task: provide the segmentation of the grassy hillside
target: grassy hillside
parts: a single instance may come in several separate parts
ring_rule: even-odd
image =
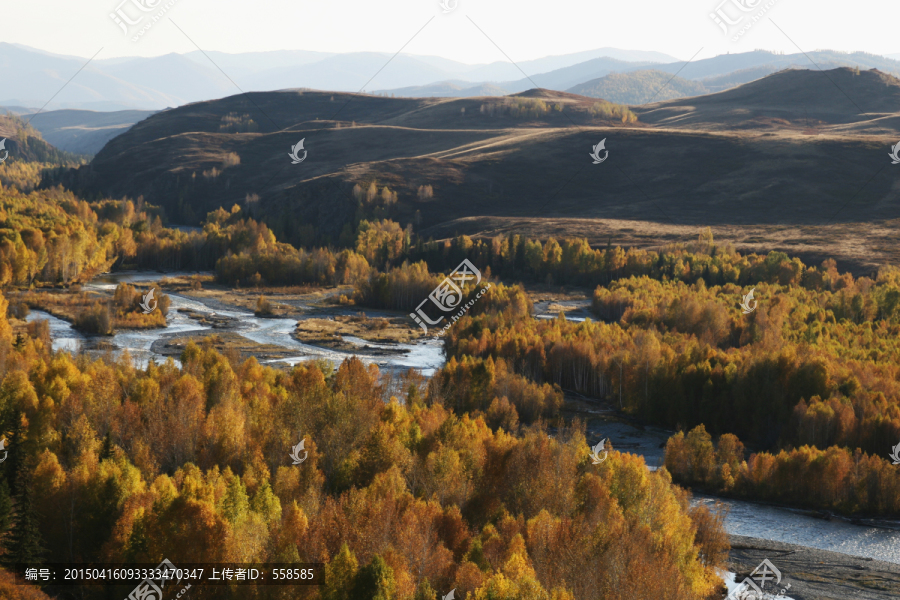
[[[652,243],[674,239],[698,225],[711,225],[719,237],[750,249],[785,249],[812,258],[831,255],[863,265],[879,264],[897,251],[884,242],[897,232],[900,210],[891,179],[888,140],[897,136],[900,81],[881,72],[840,69],[828,72],[788,70],[718,94],[655,103],[636,110],[638,120],[604,101],[569,93],[534,90],[509,97],[457,98],[394,98],[302,91],[253,93],[156,113],[109,143],[89,165],[69,174],[67,183],[86,196],[139,197],[163,207],[172,221],[194,225],[218,206],[244,205],[268,224],[280,239],[297,243],[335,243],[360,215],[390,218],[436,235],[493,235],[499,230],[545,236],[565,224],[595,243]],[[396,194],[396,202],[367,201],[353,194],[353,186],[370,187]],[[595,166],[587,154],[603,139],[610,159]],[[303,138],[308,159],[292,166],[287,153]],[[434,194],[424,199],[418,190],[430,185]]]
[[[4,140],[4,148],[0,153],[0,157],[6,157],[0,165],[0,186],[12,187],[26,192],[36,189],[44,179],[56,178],[62,171],[85,163],[88,157],[59,150],[43,139],[41,133],[20,117],[8,114],[0,117],[0,140]]]
[[[79,161],[81,157],[75,154],[59,150],[44,140],[38,130],[19,117],[7,114],[8,115],[0,115],[0,139],[6,139],[5,150],[9,152],[9,156],[3,163],[13,163],[19,161],[49,163],[60,165]]]
[[[864,71],[848,68],[840,68],[828,71],[788,69],[723,92],[696,98],[654,103],[639,110],[641,120],[658,126],[719,131],[726,129],[736,130],[755,129],[801,130],[812,129],[817,133],[893,133],[896,129],[897,110],[900,105],[900,79],[875,69]]]
[[[615,73],[577,85],[566,91],[586,96],[606,99],[613,102],[632,105],[644,104],[652,100],[658,101],[693,96],[697,96],[710,92],[701,82],[689,81],[662,71],[654,70],[642,70],[628,73]]]
[[[461,176],[471,163],[517,151],[518,141],[576,131],[570,126],[623,128],[622,116],[629,120],[627,109],[572,94],[533,91],[511,97],[459,99],[397,99],[348,94],[291,91],[254,94],[234,97],[157,113],[110,142],[89,165],[71,176],[68,183],[85,194],[155,198],[175,222],[196,223],[211,209],[244,202],[248,195],[258,194],[260,214],[273,217],[272,224],[283,222],[282,211],[295,218],[313,218],[326,235],[336,236],[356,206],[346,206],[353,185],[384,176],[384,183],[399,191],[398,213],[410,220],[417,209],[417,187],[428,184],[474,183]],[[302,166],[291,165],[287,153],[302,138],[309,156]]]

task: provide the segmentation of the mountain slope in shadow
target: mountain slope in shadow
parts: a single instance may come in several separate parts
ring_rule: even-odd
[[[378,208],[377,214],[445,234],[486,232],[478,227],[487,219],[526,219],[533,230],[555,219],[608,219],[680,226],[755,227],[810,226],[900,218],[900,201],[890,169],[887,139],[898,136],[898,80],[881,72],[840,69],[825,72],[788,70],[728,91],[700,97],[662,102],[636,109],[640,120],[630,123],[608,113],[612,105],[571,93],[534,90],[503,98],[416,99],[302,91],[255,93],[185,106],[155,114],[109,142],[89,165],[69,173],[67,184],[89,195],[140,196],[164,207],[172,221],[195,225],[209,210],[245,203],[247,196],[259,198],[252,209],[284,239],[299,242],[335,242],[361,209],[373,212],[352,194],[353,185],[387,187],[397,193],[397,203]],[[308,157],[293,166],[287,152],[303,138]],[[608,159],[597,165],[588,154],[603,139]],[[433,198],[421,200],[416,190],[423,185],[433,186]],[[247,125],[244,131],[233,130],[235,121]]]

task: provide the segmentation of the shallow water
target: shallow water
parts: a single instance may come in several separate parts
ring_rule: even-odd
[[[284,363],[292,365],[303,361],[322,359],[331,361],[337,364],[355,353],[365,364],[375,363],[382,369],[397,370],[416,369],[426,376],[432,375],[444,362],[441,340],[432,338],[415,344],[377,344],[350,336],[345,336],[346,341],[359,346],[359,351],[352,354],[302,343],[290,336],[298,320],[291,318],[260,318],[251,313],[239,309],[215,310],[198,300],[170,293],[170,306],[167,318],[168,326],[163,329],[122,331],[107,339],[119,350],[128,350],[139,366],[145,366],[150,359],[165,363],[166,357],[151,351],[152,342],[175,333],[208,330],[209,326],[203,325],[183,313],[184,309],[237,319],[235,327],[217,328],[223,331],[231,331],[259,344],[270,344],[296,351],[297,355],[264,361],[268,363]],[[113,290],[119,282],[142,283],[158,281],[164,275],[153,273],[128,273],[105,276],[83,287],[87,289]],[[384,356],[366,351],[366,346],[405,350],[404,354]],[[335,306],[333,314],[344,314],[346,309]],[[171,273],[165,275],[172,277],[189,273]],[[319,311],[314,317],[330,316]],[[59,334],[63,334],[63,326],[57,325]],[[370,312],[368,316],[375,317],[382,315]],[[69,323],[56,319],[70,329]]]
[[[87,337],[72,328],[71,324],[48,313],[38,310],[32,310],[26,317],[27,322],[31,322],[37,320],[45,320],[49,322],[50,332],[52,344],[52,348],[55,352],[60,350],[72,353],[78,353],[83,346]]]
[[[560,312],[554,312],[550,309],[550,305],[566,307],[564,314],[566,320],[574,322],[582,322],[587,318],[591,318],[592,316],[589,311],[590,301],[586,300],[545,301],[534,302],[534,317],[538,319],[553,319],[558,318]]]
[[[725,525],[728,533],[788,543],[900,564],[900,531],[857,525],[839,520],[825,520],[797,513],[789,509],[728,499],[719,499],[729,510]],[[693,503],[712,505],[717,499],[697,494]]]
[[[719,499],[729,508],[725,521],[727,533],[799,545],[900,564],[900,522],[897,523],[898,530],[871,527],[835,520],[818,519],[790,509],[731,499]],[[608,446],[618,451],[642,455],[649,469],[654,470],[664,464],[664,443],[675,432],[655,427],[637,428],[622,422],[588,418],[587,438],[590,445],[608,438]],[[601,415],[604,411],[593,402],[570,400],[562,412],[567,416],[588,417]],[[693,503],[714,504],[716,498],[697,494]]]

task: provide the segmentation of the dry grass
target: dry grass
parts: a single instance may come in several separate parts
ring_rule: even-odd
[[[78,329],[82,329],[89,333],[108,333],[120,329],[152,329],[166,326],[166,317],[159,309],[147,315],[145,313],[119,310],[114,303],[112,294],[93,292],[29,292],[9,295],[13,302],[21,302],[33,309],[39,309],[72,323]],[[105,324],[99,331],[89,323],[101,319]]]
[[[306,319],[299,321],[293,335],[298,341],[340,350],[351,350],[357,347],[343,340],[344,335],[354,336],[371,342],[382,343],[410,343],[422,337],[421,331],[412,328],[408,320],[401,318],[368,318],[363,312],[355,316],[337,316],[332,319]]]
[[[274,286],[235,288],[216,283],[213,275],[206,274],[165,278],[162,283],[167,290],[202,301],[219,303],[256,313],[259,296],[264,295],[270,306],[271,312],[264,316],[281,317],[299,317],[307,307],[324,302],[328,297],[342,291],[347,294],[352,293],[352,286],[346,286],[339,288],[327,288],[319,286]]]
[[[188,344],[192,342],[207,348],[211,347],[224,355],[237,361],[242,361],[252,357],[262,361],[296,356],[298,351],[272,344],[260,344],[231,331],[208,331],[188,334],[160,341],[154,344],[154,351],[167,356],[179,356]]]
[[[765,254],[771,251],[782,251],[801,258],[805,263],[817,265],[827,258],[835,258],[842,270],[852,271],[857,276],[866,275],[886,264],[900,264],[900,246],[895,241],[900,238],[900,218],[882,221],[838,223],[826,225],[711,225],[716,243],[733,245],[740,252]],[[459,219],[432,230],[430,235],[439,238],[458,233],[480,238],[517,234],[545,239],[549,237],[584,237],[595,247],[615,246],[658,249],[667,244],[696,240],[702,227],[698,225],[676,225],[660,222],[607,219],[486,217]]]

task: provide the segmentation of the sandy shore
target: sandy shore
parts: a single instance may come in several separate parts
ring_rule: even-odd
[[[741,581],[767,557],[783,574],[782,584],[790,583],[791,587],[787,595],[796,600],[884,600],[900,598],[900,565],[812,548],[742,536],[730,535],[732,547],[728,563],[729,570],[738,574],[737,581]]]

